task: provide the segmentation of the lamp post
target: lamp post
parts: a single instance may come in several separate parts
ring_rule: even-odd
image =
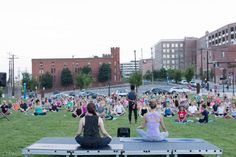
[[[234,89],[234,85],[235,79],[234,66],[233,69],[233,96],[235,96]]]
[[[206,54],[207,56],[206,55],[207,61],[207,76],[206,80],[207,84],[207,91],[209,91],[209,62],[208,51],[208,49]]]
[[[152,65],[152,83],[153,85],[154,77],[154,73],[153,75],[154,68],[153,59],[153,55],[152,46],[151,48],[151,53]]]

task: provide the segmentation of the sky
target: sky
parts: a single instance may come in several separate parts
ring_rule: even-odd
[[[16,75],[26,71],[31,73],[31,58],[52,58],[91,57],[96,55],[100,56],[105,53],[110,53],[110,47],[120,47],[120,57],[121,63],[134,60],[134,49],[137,53],[137,59],[146,58],[150,58],[151,54],[151,47],[161,39],[181,39],[185,37],[203,37],[206,31],[210,32],[230,23],[236,22],[236,14],[235,10],[236,0],[0,0],[0,72],[8,72],[9,53],[17,56],[15,63],[15,71]],[[141,55],[141,48],[144,55]]]

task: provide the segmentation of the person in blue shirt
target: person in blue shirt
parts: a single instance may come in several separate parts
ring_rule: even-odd
[[[42,107],[39,100],[37,98],[36,103],[36,105],[34,114],[35,116],[40,115],[46,115],[46,111],[45,113],[42,109]]]
[[[137,123],[137,96],[135,92],[135,86],[133,85],[130,86],[131,91],[129,92],[127,96],[127,100],[129,105],[128,106],[128,112],[129,110],[128,115],[129,122],[131,125],[132,113],[133,111],[134,113],[135,123]]]

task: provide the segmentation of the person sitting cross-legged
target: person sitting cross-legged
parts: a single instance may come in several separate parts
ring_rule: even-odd
[[[142,137],[144,141],[162,141],[166,139],[164,138],[167,138],[169,134],[166,128],[162,117],[160,113],[156,111],[156,105],[157,107],[156,100],[151,100],[149,104],[150,108],[150,110],[148,113],[144,114],[143,120],[141,124],[137,129],[138,134]],[[164,132],[161,132],[159,128],[160,124]],[[147,131],[144,131],[145,126],[147,126]]]
[[[46,112],[44,111],[43,110],[39,100],[37,98],[36,103],[36,105],[34,114],[35,116],[40,115],[46,115]]]
[[[108,145],[111,141],[112,137],[108,134],[104,127],[104,124],[102,118],[98,117],[96,112],[96,108],[94,103],[90,102],[87,106],[87,111],[88,111],[85,116],[80,120],[77,134],[75,138],[76,142],[82,147],[87,148],[91,148],[104,147]],[[104,136],[105,137],[101,137],[99,131],[99,129]],[[81,136],[82,134],[83,132],[83,136]]]
[[[187,122],[187,112],[186,112],[184,107],[183,106],[179,106],[178,116],[178,120],[176,120],[176,122],[180,122],[184,123]]]

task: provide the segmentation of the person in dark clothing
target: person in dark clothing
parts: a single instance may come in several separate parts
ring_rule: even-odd
[[[128,104],[129,104],[128,107],[129,112],[128,114],[128,118],[131,125],[132,114],[132,110],[134,113],[135,123],[137,123],[137,106],[136,99],[137,101],[137,96],[135,92],[135,86],[133,85],[130,86],[131,91],[129,92],[127,96]]]
[[[89,103],[87,106],[87,111],[86,116],[81,119],[79,123],[79,126],[77,134],[75,138],[76,141],[81,147],[86,148],[104,147],[108,145],[111,141],[112,137],[108,134],[104,127],[104,124],[102,118],[98,117],[96,113],[96,108],[94,103]],[[99,129],[104,136],[105,137],[101,137],[99,131]],[[83,136],[81,136],[82,132],[83,132]]]
[[[202,117],[203,118],[199,119],[199,123],[208,123],[208,117],[209,113],[205,104],[202,105],[203,109],[203,113],[202,111],[201,115],[202,113]]]

